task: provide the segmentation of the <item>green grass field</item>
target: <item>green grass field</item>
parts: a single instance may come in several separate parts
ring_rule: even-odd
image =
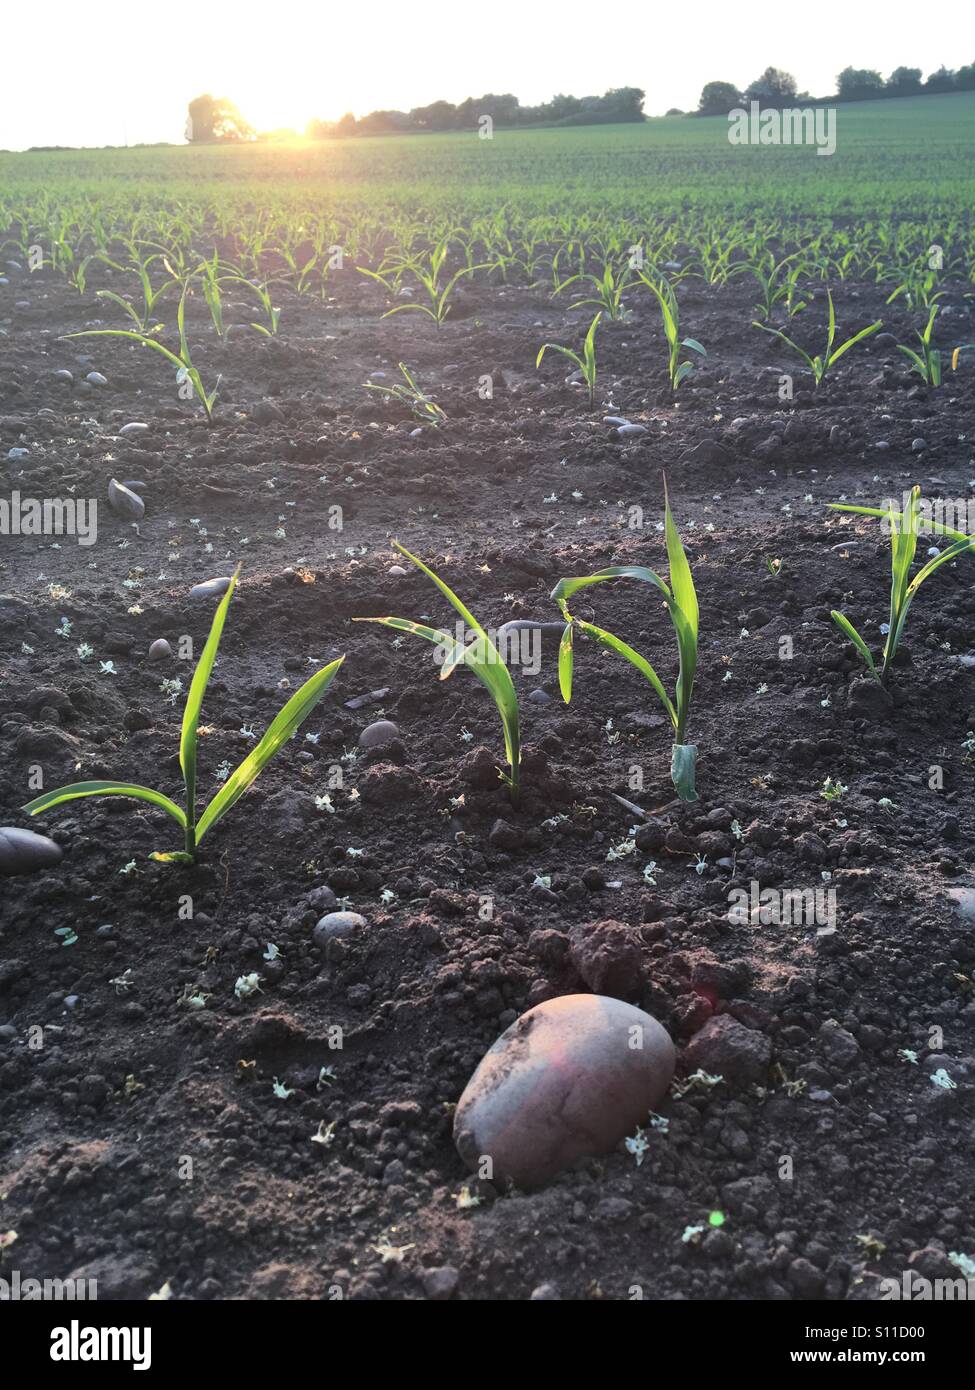
[[[469,215],[487,214],[503,202],[525,216],[568,208],[633,216],[699,214],[741,216],[760,208],[768,216],[933,218],[966,215],[975,203],[975,92],[838,106],[838,144],[833,157],[818,157],[812,148],[732,147],[725,118],[659,118],[637,125],[497,131],[493,140],[480,140],[475,133],[357,139],[299,146],[171,147],[0,154],[0,210],[37,197],[90,195],[112,209],[134,199],[162,205],[261,201],[271,181],[281,202],[312,205],[334,213],[384,202],[413,210],[463,210]]]

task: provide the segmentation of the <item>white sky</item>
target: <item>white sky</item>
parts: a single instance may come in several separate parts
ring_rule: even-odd
[[[683,6],[627,0],[601,6],[569,0],[373,0],[349,6],[301,0],[274,6],[212,0],[168,8],[138,0],[100,0],[95,6],[72,0],[45,0],[23,42],[9,51],[0,83],[0,149],[49,144],[93,145],[182,140],[188,99],[205,91],[230,97],[257,128],[302,127],[314,116],[334,119],[349,109],[360,115],[381,107],[407,109],[441,98],[456,101],[488,91],[513,92],[527,105],[561,92],[587,96],[617,85],[645,88],[647,114],[695,107],[704,81],[721,78],[745,86],[770,63],[794,73],[800,89],[824,96],[835,90],[835,74],[848,64],[888,71],[899,65],[921,67],[926,75],[943,63],[952,69],[975,60],[975,4],[970,0],[947,0],[920,11],[915,0],[822,0],[814,4],[736,5],[724,0],[694,0]]]

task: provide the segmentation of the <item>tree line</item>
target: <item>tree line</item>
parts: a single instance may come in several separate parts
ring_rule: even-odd
[[[349,112],[336,121],[312,120],[305,131],[306,138],[320,140],[331,138],[477,129],[486,116],[499,127],[643,122],[645,93],[638,88],[624,87],[607,90],[602,96],[577,97],[558,93],[550,101],[533,106],[523,106],[514,94],[487,94],[455,104],[441,100],[408,111],[376,110],[358,119]],[[190,101],[186,137],[191,143],[230,142],[295,134],[289,131],[258,135],[229,99],[204,94]]]
[[[885,79],[879,71],[848,66],[837,77],[837,93],[832,97],[815,99],[806,92],[798,92],[795,78],[791,74],[769,66],[761,76],[743,90],[734,84],[726,81],[710,81],[703,87],[696,115],[723,115],[732,109],[756,101],[767,108],[785,105],[851,101],[975,90],[975,62],[954,71],[943,66],[923,80],[921,68],[898,67]]]
[[[544,104],[524,106],[514,94],[488,94],[456,103],[440,100],[407,111],[379,109],[359,118],[348,112],[336,121],[312,120],[305,131],[306,139],[321,140],[334,138],[478,129],[486,116],[497,127],[566,126],[645,121],[645,91],[634,87],[618,87],[597,96],[577,97],[560,93]],[[943,66],[922,80],[922,69],[900,66],[884,78],[879,71],[848,66],[837,77],[837,94],[827,98],[814,98],[807,92],[799,92],[793,74],[770,66],[744,90],[728,81],[709,81],[703,88],[695,115],[724,115],[732,109],[757,100],[764,108],[798,104],[806,105],[975,90],[975,62],[954,71]],[[229,99],[203,94],[189,103],[186,137],[191,143],[231,142],[294,136],[293,131],[258,134]],[[667,115],[685,114],[673,107]]]

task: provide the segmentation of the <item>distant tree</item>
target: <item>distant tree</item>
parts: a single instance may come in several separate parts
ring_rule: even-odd
[[[351,136],[357,134],[357,124],[356,119],[353,113],[347,111],[339,120],[336,124],[334,130],[335,135],[339,137]]]
[[[955,83],[956,89],[963,90],[971,90],[975,89],[975,61],[973,63],[962,67],[958,70],[955,76]]]
[[[644,90],[633,87],[622,87],[608,90],[601,99],[606,111],[606,119],[615,122],[641,122],[645,120],[643,108],[645,97]]]
[[[413,108],[409,113],[411,121],[418,129],[432,131],[443,131],[457,128],[457,108],[451,103],[444,100],[439,100],[424,107]]]
[[[903,96],[920,93],[922,89],[922,72],[920,68],[915,68],[900,66],[890,73],[885,85],[885,89],[890,95]]]
[[[203,94],[188,103],[188,117],[185,134],[187,140],[192,143],[225,142],[249,140],[254,138],[254,130],[243,118],[235,104],[226,98],[215,98],[210,94]]]
[[[861,100],[880,95],[885,87],[881,73],[875,70],[859,69],[848,66],[837,76],[837,95],[844,100]]]
[[[744,96],[747,101],[758,100],[762,106],[775,107],[785,105],[796,98],[797,88],[796,80],[791,74],[770,66],[746,89]]]
[[[486,115],[490,116],[494,124],[500,126],[512,126],[518,124],[521,117],[521,109],[519,99],[511,93],[501,94],[488,93],[471,102],[473,121],[459,122],[461,124],[475,125],[480,117]]]
[[[582,107],[581,100],[575,96],[562,94],[557,94],[550,101],[539,108],[544,114],[543,119],[558,122],[577,116]]]
[[[411,129],[412,125],[408,113],[396,110],[377,110],[363,117],[357,122],[356,133],[362,135],[373,135],[399,133]]]
[[[710,81],[703,87],[699,101],[698,115],[725,115],[733,108],[739,106],[741,100],[738,88],[734,84],[724,81]]]
[[[671,107],[665,112],[665,116],[672,117],[679,116],[683,116],[686,114],[682,108]]]
[[[926,78],[924,85],[924,92],[931,93],[949,92],[955,89],[955,73],[943,66]]]

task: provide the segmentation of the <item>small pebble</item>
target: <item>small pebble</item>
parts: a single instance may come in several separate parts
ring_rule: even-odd
[[[202,582],[192,587],[189,596],[193,598],[206,598],[218,596],[224,594],[230,586],[231,578],[227,577],[219,577]]]
[[[365,750],[379,747],[399,737],[399,728],[394,722],[387,720],[381,720],[373,723],[361,731],[358,742],[360,748]]]

